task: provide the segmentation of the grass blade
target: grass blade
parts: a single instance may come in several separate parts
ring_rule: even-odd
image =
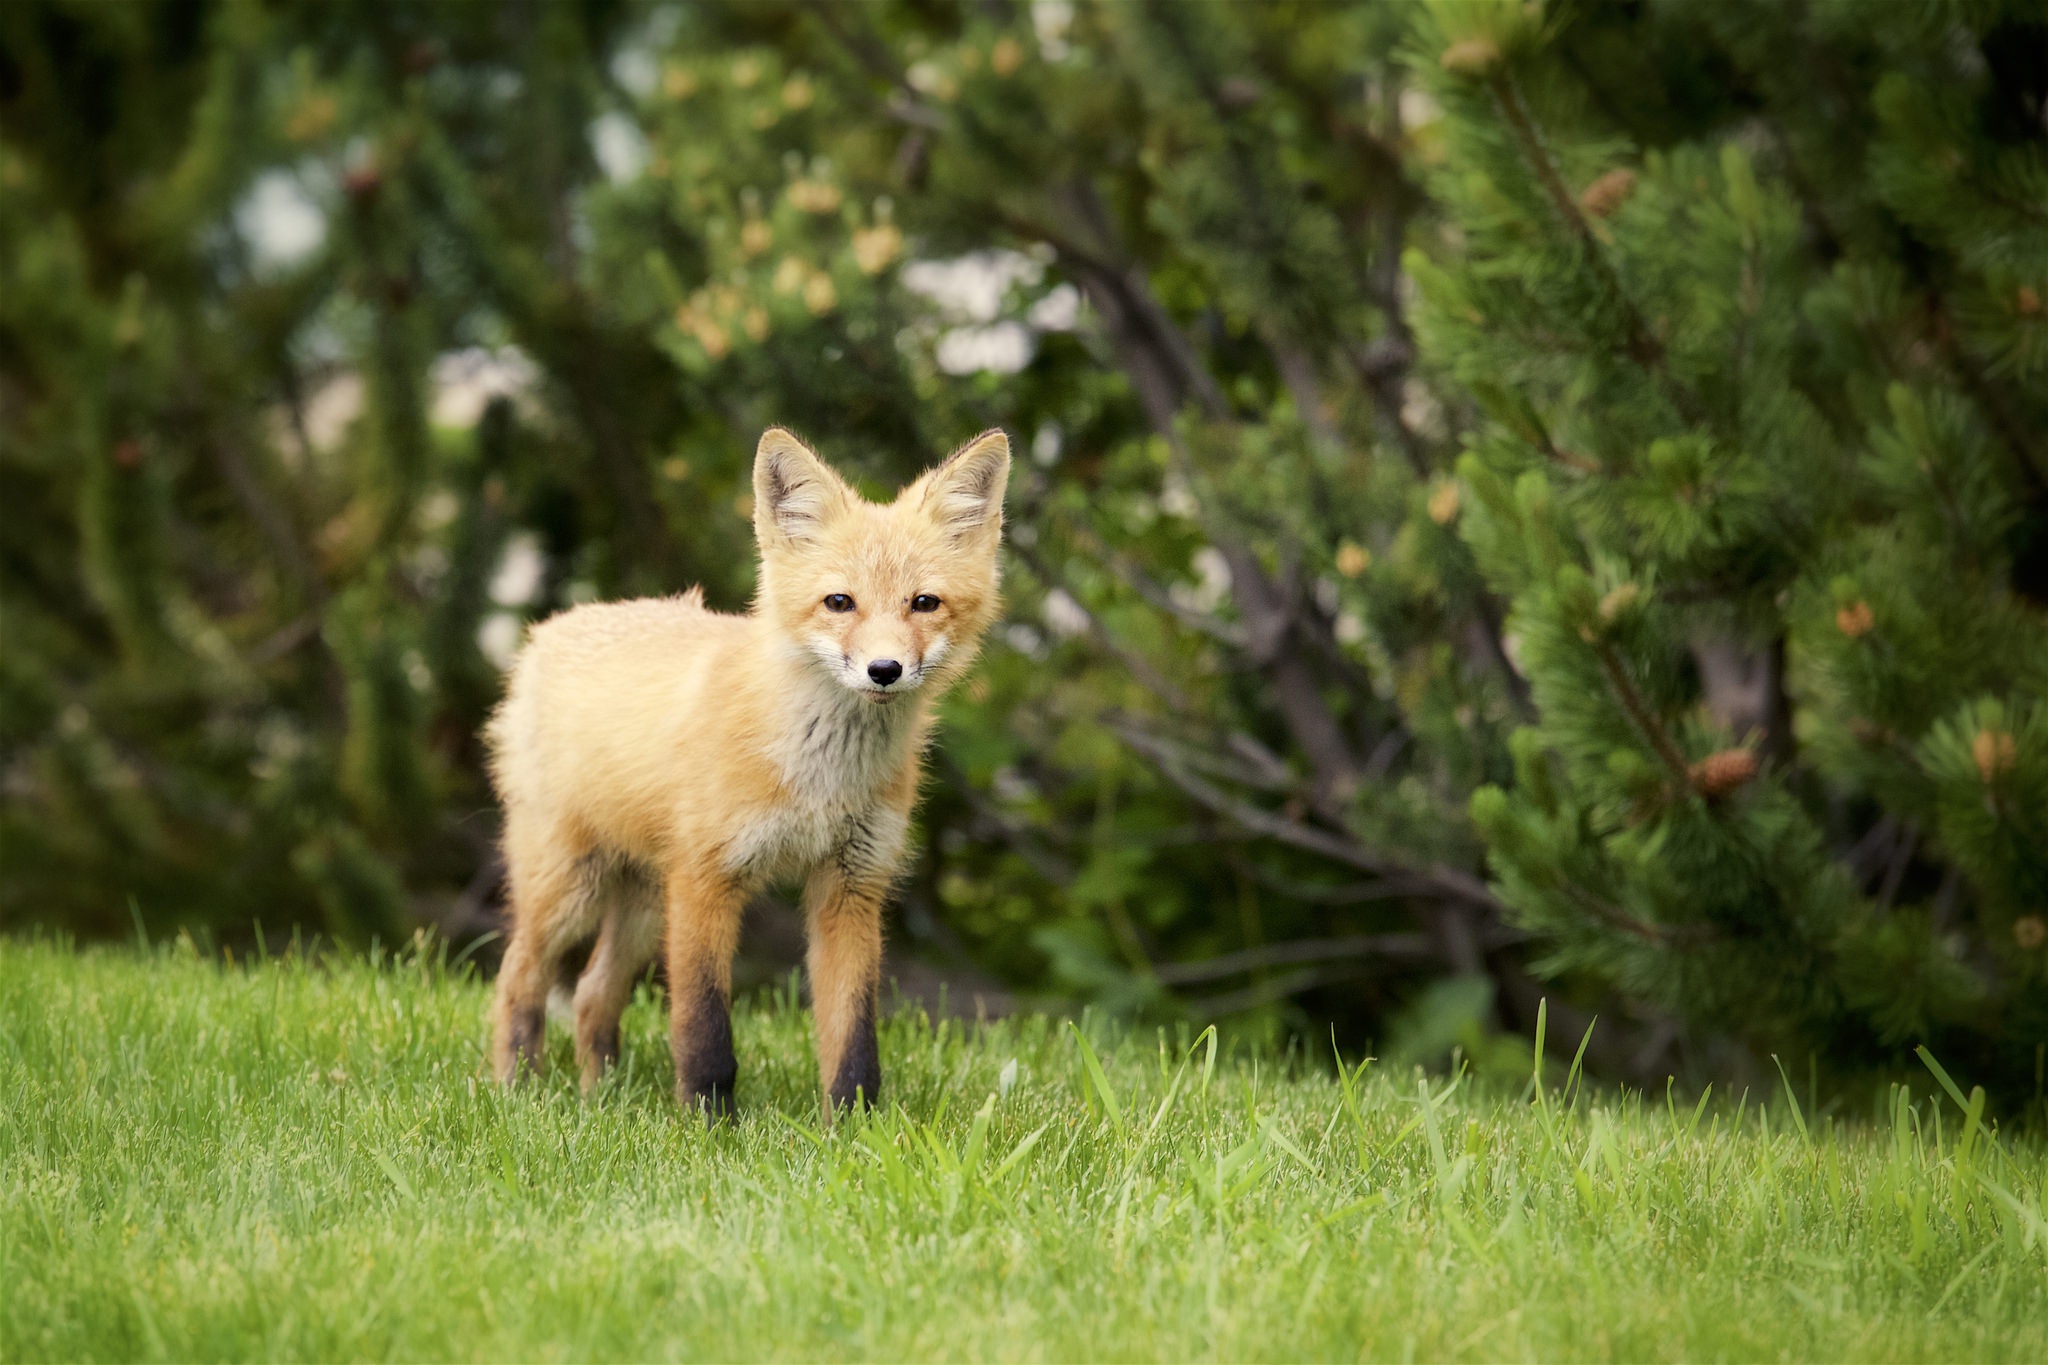
[[[990,1177],[991,1183],[1001,1182],[1029,1154],[1051,1126],[1050,1122],[1041,1125],[1025,1136],[993,1170]]]
[[[1094,1049],[1080,1029],[1070,1021],[1068,1025],[1079,1045],[1087,1074],[1114,1128],[1120,1135],[1123,1131],[1122,1110]]]
[[[1811,1147],[1811,1138],[1808,1128],[1788,1074],[1778,1054],[1772,1053],[1772,1059],[1780,1073],[1794,1126],[1804,1144]]]
[[[1967,1098],[1946,1070],[1935,1058],[1929,1049],[1921,1045],[1915,1047],[1915,1053],[1959,1107],[1967,1112],[1970,1106]]]

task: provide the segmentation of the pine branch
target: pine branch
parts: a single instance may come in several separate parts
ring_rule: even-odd
[[[1333,906],[1355,906],[1416,895],[1427,889],[1421,884],[1390,878],[1377,878],[1334,885],[1319,884],[1279,875],[1249,859],[1239,859],[1240,870],[1263,888],[1274,891],[1289,900],[1305,904]],[[1519,941],[1521,935],[1515,934],[1502,942]]]
[[[1084,182],[1072,182],[1058,196],[1068,209],[1065,220],[1082,224],[1098,245],[1080,246],[1070,233],[1046,232],[1011,215],[1008,222],[1060,250],[1097,307],[1122,364],[1156,431],[1189,463],[1179,427],[1179,412],[1190,402],[1210,421],[1227,425],[1233,421],[1220,388],[1198,360],[1196,350],[1151,291],[1139,265],[1112,260],[1114,229],[1098,195]],[[1318,800],[1334,802],[1355,783],[1360,764],[1322,693],[1322,683],[1292,640],[1298,626],[1289,591],[1269,575],[1254,553],[1211,517],[1210,535],[1231,570],[1232,589],[1252,657],[1268,672],[1274,701],[1297,744],[1316,767]]]
[[[1558,216],[1579,242],[1585,258],[1623,322],[1628,354],[1637,364],[1658,377],[1678,411],[1689,423],[1704,424],[1705,415],[1696,396],[1671,376],[1665,364],[1664,349],[1629,296],[1574,196],[1565,184],[1511,75],[1501,66],[1486,77],[1489,89],[1523,156]]]
[[[1880,915],[1888,912],[1894,902],[1907,871],[1919,846],[1921,832],[1917,822],[1909,821],[1904,826],[1902,837],[1898,839],[1876,895],[1876,910]]]
[[[2024,477],[2033,486],[2035,501],[2048,500],[2048,465],[2024,421],[1961,346],[1944,301],[1937,295],[1930,295],[1930,305],[1934,315],[1936,340],[1944,360],[2007,448]]]
[[[1622,288],[1593,231],[1553,161],[1511,75],[1502,67],[1496,67],[1487,78],[1488,87],[1524,158],[1559,218],[1583,246],[1588,262],[1623,315],[1630,355],[1647,369],[1661,364],[1664,350]]]
[[[931,751],[931,765],[943,775],[946,789],[961,796],[978,830],[1001,841],[1036,875],[1053,886],[1063,887],[1071,884],[1078,871],[1072,861],[1054,849],[1047,848],[1031,829],[1013,820],[951,759],[942,745]]]
[[[947,128],[943,114],[928,105],[908,80],[906,72],[896,60],[892,51],[863,27],[857,28],[845,22],[845,16],[853,7],[831,3],[827,0],[805,0],[803,7],[853,60],[871,75],[891,87],[885,110],[889,115],[920,130],[937,133]]]
[[[1190,1007],[1197,1020],[1212,1020],[1260,1008],[1320,987],[1356,977],[1362,969],[1358,964],[1304,969],[1274,981],[1257,982],[1247,987],[1190,1002]]]
[[[1412,878],[1418,890],[1439,899],[1475,905],[1498,912],[1501,904],[1484,882],[1470,874],[1438,864],[1415,867],[1375,852],[1348,835],[1340,835],[1243,802],[1193,774],[1175,761],[1173,753],[1140,729],[1111,725],[1127,744],[1150,757],[1163,776],[1202,806],[1248,830],[1378,876]]]
[[[1618,656],[1609,643],[1597,642],[1593,646],[1596,657],[1616,699],[1684,790],[1692,791],[1690,767],[1681,752],[1655,717],[1647,702],[1628,675]]]
[[[250,465],[236,438],[218,429],[207,443],[224,482],[268,543],[274,559],[299,590],[303,600],[316,610],[328,598],[327,586],[304,547],[305,539]]]
[[[1643,942],[1663,948],[1699,944],[1711,941],[1715,936],[1704,928],[1664,926],[1640,919],[1596,896],[1574,882],[1566,880],[1558,888],[1574,905],[1606,926]]]
[[[1111,569],[1124,584],[1148,603],[1189,628],[1232,648],[1243,649],[1246,643],[1244,631],[1236,624],[1207,613],[1195,611],[1175,601],[1166,587],[1155,580],[1128,555],[1107,545],[1088,527],[1079,526],[1068,529],[1074,540],[1098,562]]]
[[[1283,765],[1275,769],[1254,761],[1250,765],[1258,771],[1247,771],[1247,764],[1235,761],[1232,756],[1170,738],[1140,727],[1134,719],[1121,713],[1109,713],[1108,724],[1121,735],[1128,729],[1139,729],[1158,757],[1183,765],[1186,769],[1244,787],[1301,801],[1305,799],[1296,776]],[[1196,724],[1191,718],[1175,717],[1174,725]],[[1246,738],[1232,734],[1225,743]]]
[[[1267,969],[1276,966],[1317,965],[1364,957],[1379,957],[1399,960],[1426,961],[1434,955],[1427,936],[1410,932],[1296,940],[1223,954],[1191,962],[1162,964],[1154,972],[1160,983],[1171,986],[1191,985]]]
[[[1101,624],[1098,618],[1079,604],[1079,599],[1065,589],[1060,579],[1043,558],[1017,538],[1011,536],[1006,545],[1008,553],[1022,562],[1041,583],[1060,589],[1083,615],[1088,635],[1148,690],[1156,695],[1175,711],[1188,712],[1194,709],[1186,694],[1140,655],[1129,649]]]
[[[1525,720],[1533,720],[1537,713],[1530,685],[1508,656],[1505,645],[1505,621],[1500,600],[1482,588],[1476,593],[1474,606],[1480,617],[1478,634],[1489,660],[1505,681],[1509,694],[1518,714]]]

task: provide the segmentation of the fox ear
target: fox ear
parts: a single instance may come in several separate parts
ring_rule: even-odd
[[[758,446],[754,472],[754,519],[758,541],[765,546],[777,539],[800,542],[814,538],[822,527],[844,511],[851,495],[847,486],[818,456],[787,430],[774,426],[765,432]]]
[[[1009,442],[1003,430],[993,429],[981,434],[920,480],[921,503],[933,521],[951,531],[958,538],[1001,527],[1003,498],[1010,468]]]

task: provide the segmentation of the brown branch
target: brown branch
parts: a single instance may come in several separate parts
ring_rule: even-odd
[[[1588,261],[1615,307],[1620,311],[1626,335],[1626,348],[1632,360],[1661,379],[1674,406],[1689,423],[1704,423],[1705,417],[1696,396],[1668,372],[1663,343],[1654,335],[1625,289],[1593,230],[1554,163],[1510,73],[1498,66],[1487,79],[1488,88],[1524,157],[1560,219],[1579,241]]]
[[[281,626],[258,642],[247,651],[246,660],[252,667],[262,668],[284,657],[317,635],[322,623],[321,612],[317,608],[306,612]]]
[[[1647,368],[1661,366],[1664,350],[1623,290],[1594,233],[1552,159],[1514,81],[1503,67],[1497,67],[1486,81],[1497,105],[1524,157],[1558,215],[1585,249],[1589,260],[1623,313],[1630,355]]]
[[[1432,472],[1429,450],[1419,434],[1401,418],[1402,395],[1401,388],[1413,351],[1409,348],[1402,352],[1376,346],[1361,351],[1353,346],[1344,349],[1355,375],[1371,397],[1374,414],[1390,435],[1418,479],[1427,480]],[[1403,356],[1398,365],[1390,363],[1395,355]]]
[[[1559,888],[1565,896],[1581,909],[1609,927],[1644,942],[1666,947],[1683,944],[1695,944],[1710,941],[1714,936],[1711,932],[1698,928],[1681,928],[1661,925],[1640,919],[1597,897],[1575,883],[1566,880]]]
[[[994,205],[993,215],[1012,230],[1054,246],[1093,304],[1150,423],[1188,465],[1178,421],[1183,408],[1190,405],[1210,423],[1227,424],[1234,420],[1222,390],[1200,361],[1197,350],[1153,293],[1140,263],[1122,259],[1114,223],[1093,185],[1077,178],[1055,189],[1051,197],[1062,227],[1055,230]],[[1298,628],[1291,590],[1268,575],[1251,550],[1210,518],[1209,532],[1231,569],[1233,593],[1253,656],[1268,672],[1272,695],[1294,741],[1315,766],[1318,803],[1333,812],[1356,782],[1360,766],[1343,729],[1323,695],[1323,683],[1300,650],[1292,647]]]
[[[1190,1005],[1198,1020],[1213,1019],[1261,1007],[1318,987],[1357,976],[1362,968],[1356,964],[1339,967],[1308,968],[1275,981],[1255,983],[1247,987],[1194,1001]]]
[[[1905,823],[1902,836],[1897,842],[1876,897],[1876,910],[1881,915],[1886,913],[1894,903],[1901,884],[1918,848],[1921,832],[1916,821]]]
[[[1185,744],[1144,729],[1131,718],[1112,711],[1105,716],[1105,723],[1121,736],[1130,731],[1141,732],[1160,755],[1171,755],[1171,761],[1183,764],[1188,770],[1257,790],[1294,798],[1302,797],[1298,780],[1282,765],[1277,772],[1259,765],[1261,771],[1251,772],[1227,755]]]
[[[1937,296],[1930,298],[1939,350],[1951,371],[1985,416],[2020,468],[2022,474],[2033,486],[2036,499],[2048,498],[2048,465],[2029,433],[2026,421],[2011,410],[2004,397],[1960,345],[1944,302]]]
[[[1124,646],[1065,587],[1049,565],[1031,548],[1012,536],[1005,544],[1008,552],[1023,563],[1041,583],[1065,593],[1084,617],[1089,636],[1145,687],[1166,702],[1173,710],[1186,712],[1193,709],[1185,693],[1140,655]]]
[[[1510,697],[1519,715],[1525,719],[1534,719],[1536,712],[1530,685],[1509,658],[1505,645],[1505,622],[1501,602],[1482,588],[1475,596],[1475,607],[1480,619],[1479,633],[1481,645],[1489,660],[1505,681]]]
[[[1100,563],[1111,569],[1123,583],[1150,604],[1187,627],[1233,648],[1244,648],[1246,641],[1242,628],[1235,623],[1190,609],[1175,601],[1167,588],[1152,578],[1128,555],[1106,545],[1087,527],[1072,527],[1069,532],[1077,543]]]
[[[1177,442],[1176,419],[1183,405],[1190,402],[1210,421],[1225,421],[1231,416],[1222,391],[1195,357],[1194,349],[1151,293],[1136,265],[1121,270],[1084,255],[1070,254],[1054,235],[1040,234],[1068,263],[1069,273],[1075,276],[1105,325],[1152,424],[1164,437]],[[1067,198],[1085,204],[1093,201],[1093,190],[1069,190]]]
[[[855,8],[825,0],[808,0],[803,8],[815,18],[841,48],[872,76],[890,86],[890,96],[886,103],[887,113],[900,121],[926,131],[941,131],[947,126],[944,116],[925,104],[888,48],[863,28],[857,30],[844,23],[844,14]]]
[[[1438,864],[1416,867],[1376,853],[1351,838],[1265,810],[1238,799],[1188,771],[1175,761],[1173,753],[1141,730],[1112,724],[1112,728],[1132,747],[1153,760],[1156,769],[1176,787],[1209,810],[1249,831],[1379,876],[1412,878],[1418,893],[1499,910],[1499,902],[1481,878]]]
[[[1886,813],[1874,822],[1838,859],[1859,884],[1866,882],[1887,863],[1894,841],[1898,838],[1901,821],[1896,814]]]
[[[1286,386],[1302,423],[1318,444],[1331,451],[1341,451],[1347,446],[1330,414],[1315,363],[1306,352],[1275,327],[1268,325],[1259,330],[1277,372]]]
[[[1795,760],[1797,741],[1794,731],[1793,704],[1788,688],[1789,664],[1787,635],[1782,631],[1772,638],[1766,653],[1763,685],[1764,695],[1762,752],[1769,761],[1778,766],[1788,766]]]
[[[1057,852],[1042,847],[1027,827],[1011,819],[972,782],[941,747],[933,751],[931,764],[943,773],[948,788],[959,795],[967,806],[970,817],[983,829],[1000,839],[1036,874],[1054,886],[1069,886],[1077,873],[1075,866]]]
[[[206,443],[225,484],[269,545],[275,560],[299,589],[308,603],[317,608],[328,597],[325,583],[305,548],[305,541],[285,509],[281,507],[247,459],[238,440],[224,433],[217,433]]]
[[[1328,885],[1306,882],[1278,876],[1254,863],[1246,862],[1244,870],[1263,888],[1277,892],[1287,899],[1308,904],[1335,906],[1352,906],[1413,895],[1423,889],[1417,884],[1394,879],[1382,878]]]
[[[1594,644],[1594,652],[1617,700],[1683,789],[1689,792],[1693,789],[1690,767],[1672,740],[1655,718],[1646,701],[1627,674],[1613,648],[1604,642]]]
[[[1318,965],[1352,958],[1377,957],[1418,961],[1431,959],[1436,953],[1427,935],[1415,933],[1388,933],[1290,941],[1221,955],[1192,962],[1163,964],[1154,973],[1162,984],[1179,986],[1206,982],[1277,966]]]
[[[1195,349],[1152,293],[1138,265],[1116,266],[1108,257],[1115,233],[1098,195],[1084,182],[1073,182],[1059,192],[1067,221],[1080,225],[1100,245],[1092,247],[1074,242],[1072,234],[1047,233],[1011,215],[1009,224],[1056,245],[1096,307],[1120,361],[1154,427],[1186,459],[1176,419],[1188,403],[1213,423],[1231,420],[1221,389],[1198,361]],[[1291,590],[1272,578],[1249,548],[1212,521],[1210,533],[1231,571],[1233,593],[1252,657],[1267,671],[1272,695],[1293,738],[1317,769],[1317,799],[1331,809],[1355,783],[1359,765],[1343,730],[1322,694],[1322,683],[1290,638],[1298,628]]]

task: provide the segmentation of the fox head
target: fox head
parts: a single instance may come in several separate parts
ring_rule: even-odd
[[[760,440],[754,471],[754,519],[761,560],[756,612],[770,619],[838,684],[881,706],[922,689],[940,689],[966,668],[998,608],[1002,503],[1010,466],[1008,439],[1000,429],[984,432],[882,506],[865,501],[796,436],[773,427]]]

